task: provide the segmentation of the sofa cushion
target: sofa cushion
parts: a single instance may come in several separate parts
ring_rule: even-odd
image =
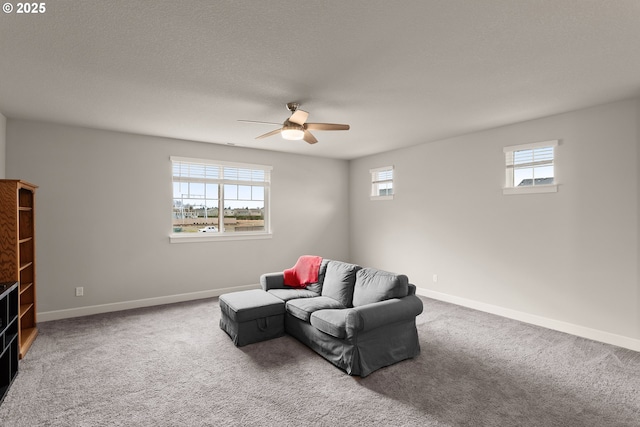
[[[364,268],[357,271],[353,297],[353,306],[356,307],[368,304],[387,300],[393,298],[401,298],[408,295],[408,279],[406,275],[392,273],[371,268]]]
[[[343,339],[346,337],[346,315],[349,310],[341,309],[325,309],[319,310],[311,314],[310,319],[310,324],[317,329],[336,338]]]
[[[326,272],[327,265],[331,261],[323,258],[319,268],[318,278],[318,282],[309,284],[307,285],[306,289],[310,291],[318,293],[319,296],[322,291],[322,286]]]
[[[356,272],[362,268],[357,265],[332,260],[327,265],[326,271],[322,288],[322,296],[330,297],[339,302],[346,307],[352,307],[352,302],[354,287],[356,280]]]
[[[320,296],[320,294],[307,289],[297,289],[289,288],[287,289],[271,289],[267,292],[275,296],[284,301],[301,298],[308,298]]]
[[[286,311],[295,317],[306,322],[309,322],[310,316],[314,311],[325,309],[337,309],[346,308],[341,303],[329,297],[319,296],[319,297],[295,299],[286,302]]]

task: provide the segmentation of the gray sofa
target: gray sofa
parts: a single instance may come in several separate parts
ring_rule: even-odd
[[[317,281],[301,290],[284,286],[284,272],[262,274],[260,281],[262,289],[285,301],[285,331],[349,374],[364,377],[378,369],[418,355],[420,351],[415,319],[423,310],[423,303],[415,294],[416,287],[408,282],[407,276],[332,260],[322,259]]]

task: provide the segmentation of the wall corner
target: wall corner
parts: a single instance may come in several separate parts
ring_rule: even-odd
[[[5,116],[0,113],[0,179],[6,178],[6,126],[7,120]]]

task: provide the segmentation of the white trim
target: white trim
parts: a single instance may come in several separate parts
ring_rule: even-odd
[[[191,158],[175,156],[170,156],[171,162],[180,162],[201,164],[218,165],[229,166],[241,168],[245,168],[262,170],[269,171],[273,170],[273,167],[268,165],[251,164],[247,163],[233,162],[217,160],[206,159],[200,158]]]
[[[394,197],[393,193],[392,195],[376,196],[370,196],[370,200],[374,200],[378,201],[385,200],[392,200]]]
[[[562,332],[581,337],[629,349],[636,351],[640,351],[640,340],[587,327],[544,317],[468,299],[417,287],[416,293],[422,296],[458,305],[531,324]]]
[[[559,140],[548,140],[550,141],[545,141],[528,143],[509,146],[504,147],[503,150],[504,153],[538,148],[549,147],[557,147],[559,143]]]
[[[503,188],[503,195],[531,194],[536,193],[549,193],[558,191],[558,184],[552,184],[550,185],[537,185],[518,187],[509,187]]]
[[[119,311],[152,306],[202,299],[216,297],[225,293],[253,289],[259,289],[260,285],[256,284],[248,285],[196,292],[143,299],[113,303],[96,305],[37,313],[38,322],[43,322],[90,315]]]
[[[219,241],[242,240],[253,240],[272,239],[272,233],[257,233],[230,232],[228,233],[197,233],[174,233],[169,236],[170,243],[182,243],[205,242]]]
[[[369,172],[372,174],[377,172],[384,171],[393,170],[395,166],[391,165],[389,166],[387,166],[375,168],[370,169]]]

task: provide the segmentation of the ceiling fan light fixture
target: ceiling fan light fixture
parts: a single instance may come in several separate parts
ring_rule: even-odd
[[[284,139],[291,140],[299,140],[303,139],[304,135],[304,131],[301,126],[295,127],[297,126],[284,126],[281,131],[281,134]]]
[[[349,130],[350,126],[346,124],[324,123],[306,123],[309,113],[299,109],[299,103],[287,103],[287,108],[291,113],[290,117],[284,121],[282,127],[263,134],[256,137],[255,139],[261,139],[276,135],[280,133],[283,139],[288,140],[303,140],[309,144],[314,144],[318,142],[314,135],[308,130],[326,130],[330,131],[341,130]],[[277,123],[246,120],[239,120],[245,122],[258,123],[272,125],[276,125]]]

